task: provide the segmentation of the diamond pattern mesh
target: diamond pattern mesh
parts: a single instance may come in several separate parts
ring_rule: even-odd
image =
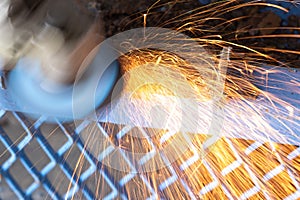
[[[300,199],[299,173],[300,163],[300,148],[296,146],[271,143],[261,143],[249,140],[221,138],[204,156],[198,148],[205,139],[204,135],[198,134],[188,138],[186,134],[177,133],[167,140],[159,140],[168,132],[163,130],[151,130],[147,128],[132,127],[106,123],[92,123],[84,121],[77,128],[72,124],[62,124],[58,122],[54,125],[45,124],[42,119],[35,121],[31,121],[25,118],[22,114],[13,112],[6,112],[2,118],[0,130],[0,163],[2,180],[0,184],[0,199],[62,199],[66,198],[81,199],[176,199],[268,199]],[[190,145],[173,160],[178,142]],[[163,166],[153,171],[140,170],[162,161]],[[150,131],[155,131],[155,135],[141,139],[134,138],[134,134],[146,134]],[[111,167],[114,160],[122,168],[118,169]],[[170,149],[162,151],[167,145]],[[176,145],[165,144],[168,142]]]

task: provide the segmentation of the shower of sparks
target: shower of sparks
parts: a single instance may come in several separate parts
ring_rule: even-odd
[[[227,106],[226,119],[232,121],[224,125],[223,131],[227,136],[222,135],[203,155],[203,144],[209,137],[205,134],[174,132],[170,131],[181,119],[172,117],[178,112],[174,101],[161,101],[165,106],[158,108],[167,115],[166,127],[157,128],[145,127],[133,127],[108,123],[103,124],[104,130],[100,129],[95,125],[88,128],[82,136],[85,140],[87,149],[99,153],[112,146],[119,149],[119,151],[102,158],[101,162],[108,166],[115,162],[121,167],[117,170],[112,167],[108,170],[118,180],[120,185],[124,186],[129,199],[140,199],[165,197],[169,199],[190,199],[191,197],[203,199],[226,199],[230,197],[244,199],[282,199],[286,198],[295,199],[299,198],[300,165],[299,146],[286,144],[292,142],[283,135],[277,134],[277,130],[270,125],[265,115],[271,110],[276,110],[269,115],[277,116],[277,121],[287,128],[289,136],[293,136],[292,144],[299,144],[300,134],[299,116],[294,113],[299,113],[299,107],[294,107],[293,103],[300,103],[296,98],[288,102],[273,94],[258,88],[264,84],[269,73],[282,73],[274,67],[269,69],[263,67],[264,63],[274,64],[287,66],[282,61],[278,61],[254,46],[246,46],[240,45],[231,40],[223,40],[224,35],[214,33],[215,27],[206,28],[205,22],[209,20],[224,20],[216,27],[226,26],[249,16],[230,19],[221,19],[222,14],[235,11],[243,7],[256,6],[268,6],[288,12],[285,8],[276,5],[259,2],[249,2],[231,6],[234,1],[223,1],[205,7],[201,7],[165,22],[161,25],[176,24],[177,20],[180,27],[173,27],[179,32],[188,32],[192,33],[203,32],[212,33],[211,37],[195,39],[211,53],[211,59],[217,64],[221,62],[220,57],[216,54],[218,47],[232,47],[228,69],[223,97],[225,101],[223,107]],[[149,115],[149,108],[141,102],[152,101],[155,95],[176,96],[173,91],[159,84],[149,84],[135,89],[135,82],[139,79],[150,77],[155,73],[155,67],[159,65],[172,70],[182,76],[190,85],[196,95],[195,101],[204,102],[211,98],[208,85],[205,80],[190,63],[181,58],[179,54],[150,49],[134,51],[120,58],[123,75],[138,66],[152,66],[146,67],[134,76],[130,76],[125,79],[124,91],[132,94],[130,98],[140,100],[133,113],[128,110],[126,117],[135,120],[134,116],[139,115],[145,116]],[[241,33],[250,30],[237,30],[234,34],[236,40],[246,40],[251,38],[284,37],[297,37],[294,35],[265,35],[246,37],[239,37]],[[275,88],[279,90],[293,90],[300,95],[300,83],[296,80],[284,82],[285,88]],[[129,166],[126,160],[114,160],[117,154],[125,154],[130,152],[129,160],[140,161],[134,166]],[[190,97],[190,91],[180,87],[180,80],[166,75],[165,79],[170,79],[181,91],[184,97]],[[266,100],[259,107],[254,102],[262,97]],[[101,138],[101,146],[97,141],[97,136],[105,133],[110,133]],[[146,17],[152,13],[148,11],[143,17],[143,25],[146,26]],[[294,52],[277,49],[278,52],[299,54],[299,52]],[[143,182],[150,182],[154,191],[149,190],[149,186]],[[195,53],[192,57],[200,59],[201,55]],[[288,118],[282,116],[282,112],[289,113]],[[143,159],[144,154],[149,154],[151,158]],[[233,132],[237,132],[241,135],[238,139]],[[102,187],[102,183],[97,181],[97,187]],[[275,138],[277,144],[268,138]],[[102,196],[99,188],[97,195]],[[203,113],[203,122],[207,116]],[[275,51],[275,49],[267,49],[263,50]],[[136,137],[141,133],[144,137]],[[204,65],[201,70],[207,70]],[[278,82],[282,80],[267,80]],[[159,196],[150,196],[154,193]],[[257,73],[254,78],[253,72]],[[288,128],[294,126],[293,130]],[[132,172],[132,177],[128,171]]]

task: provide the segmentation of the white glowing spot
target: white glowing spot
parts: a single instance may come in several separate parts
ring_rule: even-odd
[[[287,111],[289,112],[289,116],[292,117],[294,116],[294,108],[291,106],[286,106]]]

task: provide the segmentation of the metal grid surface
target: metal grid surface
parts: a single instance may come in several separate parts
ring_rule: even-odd
[[[153,147],[149,152],[137,161],[125,153],[126,142],[122,142],[130,131],[137,129],[133,127],[118,125],[109,125],[101,123],[95,123],[85,121],[77,128],[72,124],[62,124],[58,122],[54,125],[45,124],[42,117],[36,121],[28,120],[23,114],[14,112],[7,112],[0,110],[0,199],[130,199],[137,199],[138,195],[148,197],[148,199],[168,199],[172,196],[183,199],[300,199],[300,147],[273,143],[262,143],[255,141],[239,139],[231,139],[223,138],[219,140],[210,154],[203,159],[197,150],[197,144],[188,142],[189,146],[185,153],[176,162],[169,162],[170,155],[161,154],[155,145],[154,140],[159,140],[164,136],[159,134],[160,138],[147,138],[147,144]],[[138,173],[140,166],[158,155],[167,167],[160,170],[160,172]],[[123,157],[122,164],[126,165],[131,172],[118,172],[105,164],[105,159],[111,158],[113,152],[117,152]],[[106,141],[97,141],[97,134],[102,136]],[[243,177],[244,181],[241,185],[236,177]],[[138,128],[139,132],[146,133],[147,129]],[[125,148],[120,148],[120,144],[124,144]],[[228,147],[225,152],[223,146]],[[261,161],[261,166],[256,164]],[[89,125],[93,127],[91,132]],[[183,135],[180,139],[184,139]]]
[[[170,195],[174,195],[181,199],[196,199],[200,197],[206,199],[213,197],[220,199],[245,199],[249,198],[256,199],[267,199],[271,198],[282,199],[300,199],[299,173],[300,165],[300,147],[275,144],[264,144],[254,141],[238,139],[222,139],[217,143],[214,151],[204,159],[200,158],[195,143],[189,143],[189,148],[181,158],[174,162],[169,161],[170,155],[164,155],[155,150],[154,138],[148,138],[147,142],[154,147],[142,159],[150,160],[158,154],[167,167],[162,169],[162,176],[158,176],[156,172],[138,173],[138,168],[146,162],[137,162],[126,154],[125,148],[119,148],[122,141],[131,130],[136,129],[142,132],[148,129],[144,129],[117,125],[113,126],[99,123],[95,124],[84,122],[75,129],[72,124],[63,124],[49,125],[44,123],[42,118],[34,122],[27,119],[21,114],[13,112],[2,112],[2,127],[0,127],[0,161],[2,180],[0,184],[0,199],[63,199],[67,198],[80,199],[134,199],[133,194],[146,196],[150,199],[169,199]],[[119,152],[124,159],[122,163],[127,165],[131,172],[127,173],[120,173],[104,164],[106,158],[111,157],[114,151]],[[253,160],[253,156],[259,158],[267,167],[260,169]],[[102,134],[107,139],[107,143],[102,142],[100,147],[95,134]],[[275,186],[273,188],[265,188],[259,183],[258,179]],[[244,184],[239,184],[234,178],[243,175]],[[290,187],[286,187],[285,181],[293,183]],[[220,156],[224,156],[225,161],[219,161]],[[223,145],[230,147],[224,151]],[[201,185],[194,185],[197,181]],[[192,169],[193,175],[188,171]],[[89,125],[93,127],[91,132]],[[177,195],[176,191],[181,191]]]

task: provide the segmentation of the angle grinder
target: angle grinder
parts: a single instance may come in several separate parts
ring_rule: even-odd
[[[98,48],[99,44],[104,40],[104,33],[103,22],[100,13],[92,14],[83,6],[71,0],[5,0],[0,6],[4,11],[0,22],[4,28],[0,35],[0,44],[3,48],[0,52],[2,70],[8,71],[7,84],[10,97],[14,100],[17,107],[22,107],[29,111],[31,117],[36,117],[42,115],[50,122],[56,119],[63,121],[69,121],[84,117],[103,104],[110,94],[119,75],[119,64],[116,60],[108,66],[102,66],[102,62],[105,57],[103,54],[110,54],[111,49],[107,50]],[[91,81],[98,81],[98,88],[90,88]],[[73,113],[73,107],[76,107],[76,114]],[[99,69],[101,72],[101,77],[95,77],[99,75]],[[91,94],[94,99],[91,102]]]

